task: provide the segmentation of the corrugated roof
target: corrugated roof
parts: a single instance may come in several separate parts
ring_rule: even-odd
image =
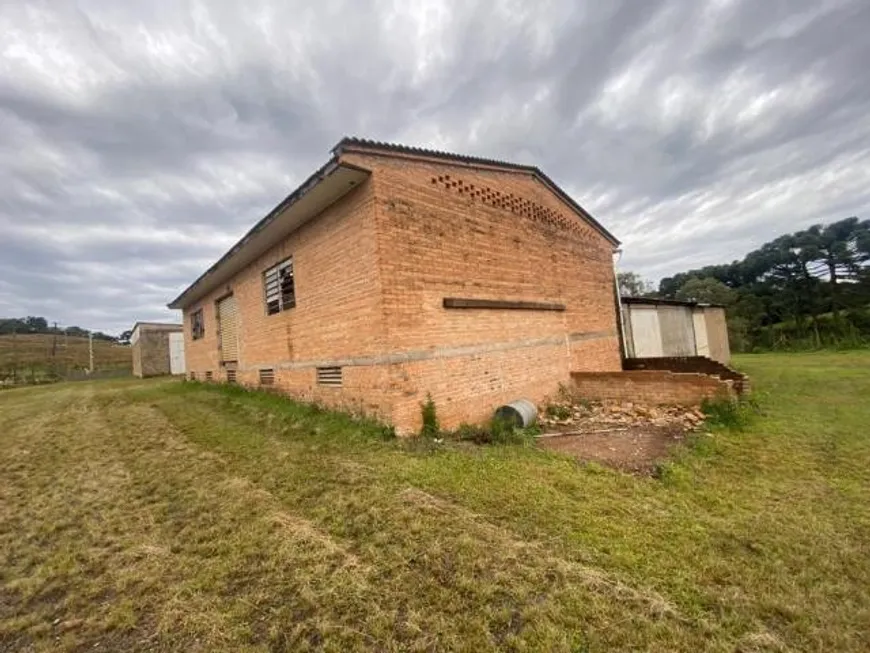
[[[384,150],[400,153],[459,161],[472,164],[496,166],[543,174],[536,166],[518,164],[501,160],[454,153],[394,143],[355,137],[344,137],[331,151],[338,155],[344,147],[351,146]]]
[[[660,305],[675,306],[700,307],[707,307],[724,308],[724,305],[719,304],[661,298],[640,297],[628,296],[621,296],[622,304],[647,305],[656,306]]]
[[[616,247],[621,242],[580,205],[566,192],[539,168],[534,166],[513,163],[501,160],[453,153],[443,151],[354,137],[345,137],[333,147],[332,154],[338,158],[344,149],[355,147],[363,149],[379,150],[383,152],[426,157],[464,163],[472,165],[481,165],[497,167],[524,172],[534,175],[546,184],[573,209],[582,216]]]

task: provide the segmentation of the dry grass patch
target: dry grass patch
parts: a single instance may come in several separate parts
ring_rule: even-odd
[[[241,389],[162,381],[89,383],[2,393],[0,406],[0,650],[46,651],[551,650],[716,650],[721,651],[868,650],[870,626],[870,444],[862,434],[870,408],[859,399],[870,393],[869,356],[858,354],[744,358],[755,384],[771,394],[761,402],[765,414],[744,432],[719,431],[680,451],[656,479],[640,478],[522,446],[413,448],[386,439],[380,426]]]

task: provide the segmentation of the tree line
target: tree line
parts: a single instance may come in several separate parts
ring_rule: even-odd
[[[17,318],[0,318],[0,335],[21,334],[64,334],[74,337],[87,337],[91,334],[95,340],[118,341],[117,337],[98,331],[93,332],[77,326],[61,327],[50,325],[46,318],[37,316],[28,316]]]
[[[723,304],[727,310],[732,346],[739,351],[762,349],[870,345],[870,221],[851,217],[836,222],[821,224],[780,236],[749,253],[742,259],[723,264],[707,266],[663,278],[657,288],[634,273],[620,274],[620,289],[623,294]]]

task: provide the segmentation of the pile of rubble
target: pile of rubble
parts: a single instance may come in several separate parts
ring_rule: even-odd
[[[564,403],[548,405],[541,417],[540,423],[546,430],[561,431],[587,431],[642,427],[646,426],[678,428],[682,430],[695,430],[702,424],[705,418],[704,413],[697,409],[675,406],[649,406],[629,402],[621,403],[606,402],[600,403],[568,404]]]

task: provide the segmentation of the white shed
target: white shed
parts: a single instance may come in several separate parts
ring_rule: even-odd
[[[649,298],[623,297],[621,306],[625,340],[625,353],[627,358],[648,358],[704,356],[727,365],[730,360],[730,349],[724,307],[717,305]]]

